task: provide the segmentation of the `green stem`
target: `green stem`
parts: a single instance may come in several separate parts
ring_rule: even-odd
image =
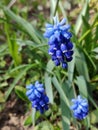
[[[54,12],[53,16],[57,15],[56,14],[57,9],[59,4],[59,0],[57,0],[56,3]]]
[[[84,119],[84,123],[86,130],[89,130],[90,124],[89,117],[87,117]]]
[[[33,107],[32,112],[32,118],[33,128],[35,125],[35,119],[36,111]]]

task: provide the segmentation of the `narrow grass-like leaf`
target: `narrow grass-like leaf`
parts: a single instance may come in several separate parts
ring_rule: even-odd
[[[20,72],[14,80],[13,82],[8,89],[5,94],[5,100],[7,100],[10,94],[17,83],[24,75],[29,69],[33,67],[34,63],[33,65],[28,65],[25,69]]]
[[[71,112],[69,108],[67,107],[65,101],[64,103],[64,99],[63,101],[61,97],[60,98],[61,106],[62,120],[63,130],[69,130],[70,128],[70,124]],[[71,92],[71,91],[68,90],[73,90],[69,87],[70,85],[71,84],[68,85],[67,83],[63,83],[62,88],[64,93],[65,93],[69,100],[72,100],[70,99],[74,96],[73,95]],[[70,95],[71,93],[72,95]],[[71,96],[71,97],[70,98],[70,96]]]
[[[48,71],[53,72],[53,70],[55,66],[55,65],[52,60],[49,60],[47,64],[47,70],[50,70]]]
[[[10,38],[9,29],[9,27],[7,23],[5,23],[5,30],[7,38],[8,45],[9,47],[9,51],[14,60],[14,62],[16,66],[20,64],[22,60],[21,57],[21,55],[18,51],[18,43],[17,45],[16,40],[12,41]],[[15,38],[13,39],[17,39],[15,37],[15,34],[11,35]]]
[[[82,11],[81,10],[80,14],[77,19],[75,26],[75,34],[77,35],[79,31],[82,24],[82,16],[86,16],[85,15],[87,11],[88,5],[90,1],[91,0],[86,0],[86,2],[84,4]]]
[[[24,123],[25,126],[33,124],[32,123],[32,116],[30,116],[32,115],[28,116]]]
[[[68,64],[68,78],[69,86],[70,88],[73,80],[73,77],[75,65],[75,53],[73,56],[73,60],[69,63]]]
[[[84,130],[89,130],[91,126],[90,125],[90,117],[88,116],[84,119],[83,123],[84,121],[84,125],[86,129]]]
[[[32,120],[33,126],[35,126],[35,122],[36,110],[35,108],[32,108]]]
[[[90,115],[91,117],[91,122],[92,124],[96,124],[98,121],[98,110],[93,110],[95,111],[92,111]]]
[[[78,76],[77,79],[76,84],[78,85],[80,94],[89,99],[90,101],[94,106],[98,111],[98,106],[97,105],[93,99],[90,95],[88,91],[88,87],[84,77],[82,76]]]
[[[24,40],[18,39],[17,40],[17,44],[19,45],[19,49],[21,52],[22,48],[22,47],[27,46],[33,47],[32,48],[32,50],[37,49],[41,50],[43,52],[47,55],[48,55],[47,52],[46,46],[47,47],[46,41],[41,43],[42,44],[38,44],[32,41],[28,40],[22,41]]]
[[[76,55],[75,60],[76,68],[79,74],[79,75],[83,75],[88,82],[90,80],[88,70],[87,64],[84,56],[83,52],[81,52],[81,50],[76,49],[75,52],[75,57]]]
[[[89,97],[89,99],[90,101],[97,110],[98,112],[98,106],[92,97],[93,96],[88,95]]]
[[[70,112],[64,101],[61,99],[60,98],[61,104],[61,111],[62,115],[61,113],[62,117],[62,120],[63,130],[70,130]]]
[[[92,51],[96,53],[98,53],[98,47],[97,47],[92,50]]]
[[[51,6],[50,10],[51,8],[51,12],[50,15],[51,13],[51,18],[54,18],[52,17],[56,15],[56,13],[58,6],[59,0],[51,0],[50,2]]]
[[[89,99],[89,95],[88,88],[87,84],[83,76],[78,76],[77,79],[76,83],[77,83],[79,90],[80,94],[86,98]],[[89,117],[89,116],[88,114],[88,118],[85,119],[85,123],[86,129],[87,130],[90,128]]]
[[[87,50],[83,49],[84,52],[88,59],[92,65],[95,71],[97,69],[96,65],[93,60],[91,56],[88,54]]]
[[[42,122],[33,129],[35,130],[54,130],[52,124],[51,123],[47,121],[44,121]]]
[[[83,24],[82,27],[83,25],[82,30],[82,34],[80,35],[82,35],[86,32],[87,32],[87,30],[89,33],[86,33],[85,37],[82,41],[82,44],[84,41],[84,45],[86,49],[86,50],[90,51],[92,47],[92,30],[91,32],[92,29],[90,24],[89,23],[87,18],[83,16],[82,17]],[[89,30],[91,31],[88,31],[88,29]]]
[[[59,5],[64,18],[66,18],[66,23],[68,23],[67,15],[62,2],[63,1],[59,1]]]
[[[20,98],[25,101],[29,102],[29,101],[26,95],[26,89],[24,87],[20,86],[15,86],[15,91],[16,93],[19,97]]]
[[[0,53],[2,53],[8,48],[7,44],[1,44],[0,47]]]
[[[12,73],[16,71],[24,68],[28,66],[28,63],[27,65],[25,64],[26,65],[21,65],[17,66],[9,71],[8,69],[8,74],[10,75]]]
[[[78,75],[77,80],[76,82],[79,88],[79,90],[80,94],[87,98],[88,98],[88,90],[86,82],[83,76],[79,76]]]
[[[47,70],[52,73],[54,72],[52,72],[55,66],[52,60],[49,60],[46,67],[45,78],[45,84],[46,92],[49,98],[49,101],[52,105],[53,103],[53,94],[52,83],[50,73],[47,72]]]
[[[51,78],[47,73],[46,71],[45,76],[45,83],[46,93],[49,98],[49,101],[52,105],[53,103],[53,93],[51,81]]]
[[[15,22],[19,24],[19,25],[25,29],[25,30],[31,37],[35,42],[40,44],[41,43],[38,37],[39,37],[39,36],[36,30],[33,26],[34,25],[32,25],[24,19],[19,16],[18,16],[9,9],[5,7],[4,9],[4,13],[9,17],[11,17],[9,18],[15,21]]]
[[[93,28],[96,28],[97,31],[98,23],[97,21],[95,24],[90,27],[92,28],[85,30],[87,31],[83,33],[81,37],[80,37],[78,41],[80,42],[78,43],[83,42],[81,41],[85,39],[85,36],[86,38],[88,34],[91,33]]]
[[[0,90],[0,103],[4,103],[5,101],[4,95]]]
[[[96,126],[91,125],[91,130],[98,130],[98,128],[94,127]]]
[[[56,77],[54,76],[52,80],[53,83],[55,87],[59,93],[61,98],[65,103],[68,108],[70,108],[70,105],[68,99],[65,94],[63,90],[61,85],[59,83]]]

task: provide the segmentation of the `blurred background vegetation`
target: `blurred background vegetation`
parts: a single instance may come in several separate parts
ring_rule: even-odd
[[[25,88],[26,84],[33,83],[37,80],[45,84],[46,92],[49,97],[51,105],[49,110],[43,116],[36,112],[36,116],[33,120],[36,126],[34,130],[59,130],[64,129],[77,130],[83,130],[87,129],[94,130],[98,130],[98,94],[98,30],[98,4],[97,0],[74,0],[76,1],[68,0],[41,0],[0,0],[0,123],[0,128],[1,130],[6,126],[5,130],[12,127],[11,124],[18,130],[27,129],[25,130],[33,129],[32,123],[31,110],[31,106],[25,94],[26,90]],[[44,39],[43,34],[45,30],[45,23],[52,22],[52,19],[55,14],[57,14],[61,20],[64,16],[66,18],[68,23],[71,24],[71,31],[73,34],[72,41],[74,44],[74,50],[75,52],[73,60],[69,65],[68,70],[65,70],[60,67],[55,67],[49,56],[47,52],[48,48],[46,39]],[[89,101],[90,106],[89,110],[89,114],[88,125],[84,122],[78,122],[72,118],[72,114],[69,115],[66,105],[68,105],[67,103],[70,103],[71,98],[80,93],[85,96]],[[61,115],[67,118],[63,122],[63,128],[61,122]],[[11,120],[18,120],[20,121],[16,124]],[[62,97],[66,103],[62,103]]]

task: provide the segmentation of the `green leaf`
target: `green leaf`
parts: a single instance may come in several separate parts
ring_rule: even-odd
[[[91,29],[87,30],[79,39],[79,43],[83,41],[81,40],[84,40],[87,35],[91,32]]]
[[[62,122],[63,130],[70,130],[70,120],[71,114],[69,109],[66,105],[64,101],[63,102],[62,98],[60,98],[61,104],[61,111],[62,115],[61,113],[62,117]],[[66,87],[65,85],[64,87]]]
[[[84,40],[87,36],[91,35],[92,30],[95,28],[96,28],[96,30],[95,35],[97,34],[98,30],[97,31],[98,26],[98,22],[97,22],[90,27],[90,28],[85,31],[84,32],[81,37],[80,37],[78,41],[79,41],[79,43],[83,41],[81,40]],[[96,42],[96,40],[98,39],[94,38],[94,42]],[[89,44],[88,41],[87,43]],[[86,26],[86,25],[85,24],[85,26]],[[97,36],[95,36],[95,37],[96,37]],[[91,41],[90,40],[90,42],[91,42]],[[87,49],[88,49],[88,48],[87,47]]]
[[[51,77],[47,75],[49,74],[47,73],[45,73],[45,83],[46,93],[49,98],[49,102],[52,104],[53,104],[53,93],[51,81]]]
[[[79,75],[83,75],[88,82],[90,80],[88,70],[87,64],[85,58],[85,57],[82,51],[77,49],[75,51],[75,56],[76,56],[75,60],[76,68],[79,74]]]
[[[92,97],[93,96],[88,95],[89,97],[89,99],[93,105],[97,110],[98,112],[98,106]]]
[[[61,101],[61,108],[62,116],[62,120],[63,130],[70,130],[70,117],[69,110],[64,103],[64,102]]]
[[[52,60],[49,60],[47,64],[47,70],[50,72],[52,72],[55,66]]]
[[[18,44],[16,43],[16,36],[15,35],[17,34],[14,34],[12,35],[13,39],[15,39],[15,40],[11,40],[11,38],[9,37],[11,37],[9,33],[9,29],[10,30],[8,25],[9,24],[5,23],[5,30],[7,38],[8,45],[9,47],[9,51],[14,60],[16,66],[20,64],[22,60],[21,57],[21,55],[18,50]]]
[[[95,25],[97,25],[96,28],[95,36],[94,39],[94,43],[96,43],[98,39],[98,21],[97,23],[96,21]],[[98,16],[97,18],[97,22],[98,20]]]
[[[28,65],[24,70],[20,71],[20,72],[14,80],[13,82],[8,89],[5,94],[5,100],[7,100],[10,94],[17,83],[24,75],[24,73],[25,75],[27,71],[34,66],[34,64],[32,65]]]
[[[0,103],[6,102],[5,101],[4,94],[0,91]]]
[[[98,47],[97,47],[92,50],[92,51],[96,53],[98,53]]]
[[[39,37],[39,33],[37,31],[33,26],[34,25],[32,25],[28,22],[19,16],[15,14],[9,9],[5,7],[4,9],[4,13],[9,17],[11,17],[9,18],[13,20],[20,25],[24,30],[25,28],[25,30],[31,37],[35,42],[40,44],[41,43],[38,37]]]
[[[24,64],[17,66],[9,71],[8,73],[10,76],[12,72],[13,73],[18,70],[24,69],[24,68],[28,67],[28,64]]]
[[[69,63],[68,64],[68,78],[69,86],[70,88],[73,80],[74,71],[75,67],[75,54],[73,54],[73,60]]]
[[[51,124],[47,121],[43,121],[43,122],[36,126],[34,130],[54,130],[52,124]]]
[[[68,23],[67,14],[66,12],[62,1],[59,1],[59,6],[61,11],[64,18],[66,18],[66,23]]]
[[[85,127],[85,130],[89,130],[91,126],[90,123],[90,119],[89,114],[84,120],[83,122]]]
[[[98,130],[98,128],[96,128],[96,127],[91,125],[91,130]]]
[[[7,44],[2,44],[4,45],[0,45],[0,53],[2,53],[6,51],[8,47]]]
[[[98,123],[98,110],[93,110],[95,111],[92,111],[90,115],[91,123],[94,124]]]
[[[86,13],[88,8],[88,3],[89,5],[90,0],[86,0],[86,2],[84,2],[84,5],[81,12],[80,13],[77,19],[75,26],[75,34],[77,35],[79,31],[82,24],[82,16],[85,16]]]
[[[56,1],[52,0],[50,0],[50,6],[51,4],[50,8],[51,6],[50,10],[51,12],[50,15],[51,13],[51,17],[52,19],[54,15],[56,2],[57,0]]]
[[[16,93],[19,97],[20,98],[25,101],[29,102],[29,101],[26,95],[26,89],[23,87],[19,86],[15,86],[15,91]]]
[[[25,126],[33,124],[32,123],[32,115],[31,115],[29,116],[28,116],[24,123]]]
[[[86,49],[83,49],[83,50],[85,54],[85,55],[88,59],[92,65],[95,71],[97,69],[96,66],[96,65],[91,56],[92,55],[89,55]]]
[[[52,80],[53,83],[55,87],[59,93],[61,98],[65,103],[68,108],[70,108],[70,105],[67,97],[66,96],[66,95],[63,90],[61,85],[59,83],[56,77],[54,76]]]
[[[35,42],[28,40],[22,41],[24,40],[18,39],[17,38],[17,43],[19,46],[19,51],[21,51],[23,46],[28,46],[32,47],[32,50],[37,49],[41,50],[42,51],[47,55],[47,51],[45,47],[47,47],[46,41],[47,42],[46,40],[44,43],[44,41],[40,44],[38,44]]]
[[[46,93],[49,98],[49,101],[52,105],[53,103],[53,95],[52,84],[51,81],[52,83],[50,74],[51,73],[53,73],[53,70],[55,66],[52,60],[49,60],[46,67],[45,78],[45,83]],[[50,73],[48,73],[49,71]],[[48,71],[48,72],[47,73],[47,71]]]
[[[97,105],[93,99],[91,95],[90,97],[89,91],[87,90],[89,90],[85,79],[83,76],[78,76],[76,82],[76,83],[78,86],[80,94],[89,99],[90,101],[98,111],[98,106]]]
[[[36,109],[34,108],[32,108],[32,120],[33,126],[35,126],[35,122],[36,118],[35,119],[36,115]]]
[[[16,66],[21,64],[22,60],[22,59],[21,55],[19,51],[19,47],[15,40],[13,40],[15,41],[11,40],[11,47],[12,51],[11,49],[12,54],[11,54],[13,58],[16,65]],[[15,37],[15,39],[16,39],[16,38]]]
[[[84,45],[87,50],[91,50],[92,44],[91,45],[92,41],[92,30],[91,32],[92,29],[89,23],[88,24],[88,19],[85,18],[87,17],[82,16],[83,23],[82,27],[83,25],[82,30],[82,35],[84,35],[86,31],[87,32],[88,31],[89,33],[86,33],[84,40],[83,38],[82,41],[85,41]],[[91,30],[89,31],[87,30]],[[82,36],[81,35],[81,37],[82,37]]]
[[[80,94],[87,98],[88,98],[88,90],[86,82],[83,76],[78,76],[76,82],[79,88],[79,90]]]

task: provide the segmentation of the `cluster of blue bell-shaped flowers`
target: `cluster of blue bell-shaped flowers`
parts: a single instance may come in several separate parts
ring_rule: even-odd
[[[65,22],[66,24],[66,20],[67,19],[63,18],[60,23],[57,18],[58,17],[54,17],[54,24],[46,24],[46,32],[44,33],[44,37],[47,38],[48,38],[48,42],[49,48],[48,52],[51,56],[51,57],[57,67],[58,66],[61,64],[62,64],[62,68],[67,68],[67,62],[70,62],[72,60],[73,52],[73,45],[71,41],[70,40],[72,36],[72,33],[68,31],[70,29],[70,25],[68,23],[66,26]]]
[[[34,85],[32,84],[26,86],[27,90],[26,94],[28,98],[31,102],[32,103],[32,107],[36,109],[38,111],[40,111],[40,113],[44,113],[44,111],[48,110],[49,99],[45,93],[45,90],[42,83],[41,85],[37,80]]]
[[[77,119],[81,120],[85,118],[86,118],[87,114],[88,116],[89,108],[87,99],[83,98],[79,95],[78,96],[76,99],[72,99],[73,106],[72,104],[71,109],[73,112],[73,116]]]

